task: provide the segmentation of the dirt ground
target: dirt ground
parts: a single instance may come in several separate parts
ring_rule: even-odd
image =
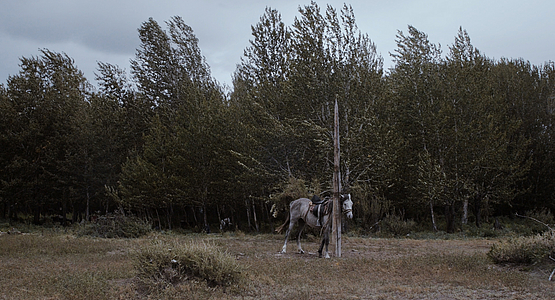
[[[283,235],[247,235],[238,233],[203,235],[154,234],[140,239],[102,239],[53,234],[7,235],[0,236],[0,299],[555,299],[555,283],[547,280],[555,264],[548,260],[534,266],[504,266],[493,264],[486,255],[495,240],[481,239],[437,240],[393,239],[342,236],[342,258],[318,259],[319,238],[310,235],[301,241],[306,254],[299,254],[294,240],[289,243],[286,255],[279,253],[283,244]],[[169,285],[159,293],[152,293],[140,288],[129,253],[155,240],[176,240],[180,243],[200,242],[209,243],[227,252],[244,268],[245,282],[239,285],[226,288],[210,286],[203,282],[187,281]]]
[[[226,245],[231,253],[236,253],[237,258],[250,266],[251,275],[255,279],[254,290],[247,294],[254,298],[277,299],[555,299],[555,282],[548,282],[549,274],[555,265],[548,262],[540,266],[501,266],[493,264],[485,255],[496,240],[479,239],[451,240],[379,239],[375,238],[342,237],[342,258],[320,259],[317,252],[319,242],[317,238],[310,238],[301,242],[306,254],[297,253],[296,241],[289,241],[286,255],[279,253],[283,242],[281,237],[273,236],[264,238],[251,237],[241,241],[253,244],[246,252],[236,252],[242,245],[234,245],[233,239],[228,239]]]

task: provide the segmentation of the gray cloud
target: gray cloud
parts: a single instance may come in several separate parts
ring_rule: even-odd
[[[137,28],[150,17],[161,23],[175,15],[181,16],[194,30],[213,75],[220,81],[230,84],[232,73],[251,37],[250,26],[257,23],[266,6],[274,7],[281,13],[285,23],[291,26],[299,5],[309,4],[308,0],[287,1],[223,0],[183,1],[110,0],[88,1],[64,0],[21,0],[4,2],[0,11],[0,83],[5,83],[8,76],[19,72],[19,58],[37,55],[40,48],[47,48],[53,51],[64,52],[75,59],[77,66],[84,71],[87,78],[93,82],[97,61],[109,62],[127,69],[139,43]],[[502,57],[517,58],[522,57],[537,65],[554,59],[552,50],[555,46],[555,40],[549,36],[550,30],[555,27],[555,19],[551,15],[555,8],[555,2],[549,0],[509,1],[483,0],[459,1],[425,0],[365,1],[349,1],[353,7],[360,30],[368,35],[376,44],[388,67],[391,62],[388,54],[396,49],[395,36],[398,30],[406,30],[408,23],[428,34],[431,42],[441,43],[444,53],[453,41],[460,25],[470,33],[473,45],[490,57],[498,59]],[[318,3],[323,10],[328,2],[338,10],[343,6],[344,1],[332,0]]]
[[[8,9],[2,10],[0,29],[8,35],[14,38],[30,40],[39,44],[72,42],[81,44],[93,50],[100,51],[123,53],[128,53],[129,49],[133,49],[137,42],[136,29],[140,23],[136,17],[124,17],[119,14],[123,11],[123,7],[113,7],[117,4],[103,4],[107,1],[62,1],[10,1]],[[117,3],[118,1],[111,1]]]

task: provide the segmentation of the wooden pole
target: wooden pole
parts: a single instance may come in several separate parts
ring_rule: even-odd
[[[338,102],[336,97],[335,103],[334,116],[334,162],[333,185],[333,208],[332,231],[332,242],[335,246],[335,257],[341,257],[341,209],[339,203],[340,192],[341,188],[340,175],[340,153],[339,130],[339,125]]]

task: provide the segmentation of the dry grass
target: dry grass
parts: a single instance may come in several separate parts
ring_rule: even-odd
[[[552,231],[532,236],[512,238],[494,244],[488,254],[488,255],[495,263],[509,263],[532,264],[538,263],[555,252],[555,232]]]
[[[242,266],[235,257],[210,243],[194,240],[184,243],[180,238],[168,241],[164,240],[156,241],[146,247],[142,247],[132,255],[137,276],[143,286],[155,292],[167,289],[186,281],[204,281],[214,287],[218,286],[222,287],[237,286],[245,284],[245,272]]]
[[[4,235],[0,236],[0,299],[254,299],[555,299],[555,283],[547,281],[552,265],[537,265],[525,270],[508,266],[498,266],[488,260],[486,254],[494,240],[431,240],[343,238],[343,258],[317,259],[317,239],[303,240],[303,247],[309,254],[292,253],[297,246],[290,242],[289,254],[278,254],[282,244],[282,236],[270,235],[247,236],[238,234],[181,236],[151,235],[146,238],[132,240],[120,239],[97,239],[67,235]],[[207,241],[234,256],[246,270],[247,282],[230,288],[214,287],[202,281],[188,281],[173,285],[156,294],[141,289],[136,280],[137,271],[133,267],[130,252],[151,243],[153,239],[186,243]]]

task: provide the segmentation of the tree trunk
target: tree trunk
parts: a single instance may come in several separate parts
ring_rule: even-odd
[[[258,226],[256,211],[254,199],[252,199],[252,203],[253,217],[254,222],[256,231],[258,234],[259,230],[259,224]]]
[[[171,230],[172,230],[172,223],[173,207],[171,203],[170,202],[169,206],[166,211],[166,217],[168,224],[168,229]]]
[[[270,232],[274,233],[274,225],[272,221],[272,219],[270,215],[268,207],[266,202],[264,202],[264,209],[268,222],[270,228]]]
[[[246,210],[247,215],[248,225],[249,230],[251,230],[252,227],[251,222],[250,211],[248,203],[248,200],[245,200]]]
[[[144,208],[143,209],[143,213],[145,220],[153,226],[155,226],[154,221],[155,223],[154,217],[152,215],[152,211],[150,209]]]
[[[66,226],[67,224],[67,217],[66,219],[67,211],[67,195],[65,189],[62,194],[62,226]]]
[[[158,222],[158,226],[159,230],[162,230],[161,222],[158,210],[157,208],[155,209]]]
[[[462,224],[467,224],[468,222],[468,198],[465,197],[463,204],[463,211],[462,220]]]
[[[233,209],[232,207],[231,209],[231,219],[232,225],[233,223],[235,227],[235,231],[238,231],[239,230],[238,223],[237,224],[238,220],[238,215],[236,218],[236,213]]]
[[[188,206],[183,207],[183,210],[179,210],[182,211],[182,216],[180,219],[180,224],[181,228],[189,228],[191,227],[189,221],[189,214],[187,208]]]
[[[8,203],[8,220],[11,227],[14,221],[16,221],[14,217],[14,211],[15,211],[13,206],[12,203]]]
[[[475,223],[478,228],[481,227],[482,222],[481,217],[481,215],[482,197],[481,193],[479,193],[475,196],[474,201],[474,205]]]
[[[85,218],[86,222],[89,222],[90,220],[90,198],[89,187],[87,187],[86,192],[86,211]]]
[[[434,213],[432,200],[431,199],[429,203],[430,205],[430,210],[431,214],[432,226],[433,231],[437,232],[438,231],[437,226],[435,221],[435,217]]]
[[[8,203],[8,212],[7,210],[8,216],[10,227],[13,223],[18,221],[17,215],[17,211],[14,203]]]
[[[218,205],[216,205],[216,207],[218,218],[218,222],[221,222],[222,219],[220,210],[220,206]]]
[[[67,211],[67,206],[64,201],[64,203],[62,205],[62,214],[61,212],[62,218],[61,225],[64,226],[68,225],[67,224],[67,218],[66,220]]]
[[[195,206],[190,206],[193,216],[193,218],[195,226],[196,226],[200,225],[198,223],[198,219],[196,214],[196,210]]]
[[[203,215],[204,229],[206,233],[210,233],[210,229],[207,220],[207,214],[206,203],[207,202],[203,201]]]
[[[447,225],[447,230],[445,230],[449,233],[454,233],[455,231],[455,217],[454,204],[446,204],[445,207],[445,214]]]
[[[73,202],[72,205],[72,223],[78,223],[80,221],[81,217],[81,213],[82,212],[78,211],[77,204],[76,206]]]

